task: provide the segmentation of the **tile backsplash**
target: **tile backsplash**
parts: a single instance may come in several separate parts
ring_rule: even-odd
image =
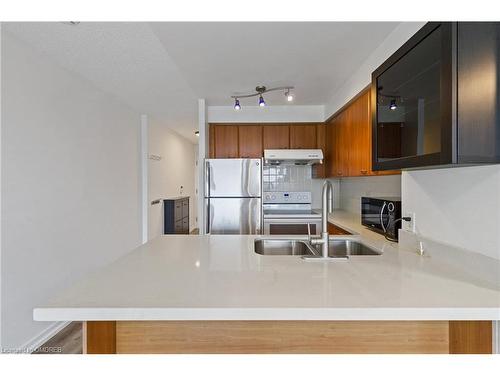
[[[311,191],[312,187],[311,170],[311,166],[279,165],[281,166],[263,166],[263,191],[267,192],[284,191]]]

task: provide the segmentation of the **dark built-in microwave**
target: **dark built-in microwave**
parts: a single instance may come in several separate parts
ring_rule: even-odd
[[[401,227],[401,220],[397,220],[401,218],[401,200],[397,197],[382,197],[378,198],[370,197],[361,197],[361,220],[363,225],[377,232],[381,233],[394,240],[398,240],[398,231]]]

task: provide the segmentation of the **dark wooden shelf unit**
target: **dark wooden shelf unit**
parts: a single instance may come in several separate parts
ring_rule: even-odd
[[[164,234],[189,234],[189,197],[176,197],[178,198],[166,199],[164,201]]]

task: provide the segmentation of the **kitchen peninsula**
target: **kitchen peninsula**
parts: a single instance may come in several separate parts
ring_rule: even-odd
[[[381,236],[361,227],[358,216],[342,211],[335,211],[329,221],[351,232],[361,242],[381,252],[380,256],[353,257],[343,262],[304,262],[299,256],[267,256],[254,253],[254,240],[262,236],[249,235],[219,236],[162,236],[140,247],[113,263],[81,281],[34,311],[34,320],[47,321],[80,320],[86,322],[86,353],[492,353],[492,320],[500,320],[500,284],[498,278],[498,261],[470,253],[459,255],[452,264],[443,255],[449,250],[443,245],[426,243],[426,253],[422,256],[408,245],[390,243]],[[477,266],[483,270],[481,274],[473,272]]]

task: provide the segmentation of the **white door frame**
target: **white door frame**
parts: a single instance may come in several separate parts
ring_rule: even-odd
[[[204,161],[207,156],[209,136],[208,135],[207,110],[205,99],[198,99],[198,129],[199,133],[198,154],[198,203],[197,210],[199,233],[202,234],[206,234],[206,232],[204,202]]]

